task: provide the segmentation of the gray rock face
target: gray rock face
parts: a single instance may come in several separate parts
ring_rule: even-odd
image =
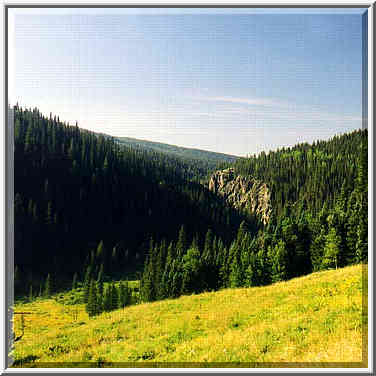
[[[269,220],[271,212],[270,197],[270,191],[266,184],[253,178],[236,175],[233,167],[225,170],[215,172],[211,177],[209,183],[209,190],[225,199],[230,204],[237,209],[249,209],[251,213],[255,213],[260,216],[263,223],[267,224]]]

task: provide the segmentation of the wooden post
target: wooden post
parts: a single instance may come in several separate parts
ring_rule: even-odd
[[[25,328],[25,320],[24,315],[31,314],[33,314],[33,312],[14,312],[14,314],[20,314],[21,316],[21,328],[22,334],[19,336],[15,338],[14,337],[14,342],[18,341],[19,340],[23,337]],[[12,334],[15,335],[15,333]]]

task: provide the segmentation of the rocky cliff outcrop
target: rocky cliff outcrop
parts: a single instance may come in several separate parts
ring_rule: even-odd
[[[211,177],[209,183],[209,190],[222,197],[230,204],[237,209],[248,209],[253,213],[258,214],[264,224],[268,223],[271,214],[270,197],[270,191],[266,184],[253,178],[236,175],[233,167],[225,170],[215,172]]]

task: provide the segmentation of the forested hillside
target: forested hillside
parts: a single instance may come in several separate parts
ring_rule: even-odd
[[[127,271],[142,267],[144,256],[148,252],[150,239],[171,241],[177,237],[180,228],[183,224],[189,237],[198,234],[202,241],[209,226],[226,241],[230,241],[241,221],[241,216],[203,186],[191,180],[192,171],[196,171],[195,163],[154,151],[120,145],[111,138],[82,130],[77,126],[69,126],[51,114],[48,119],[36,109],[31,110],[15,107],[15,243],[16,293],[25,293],[24,289],[34,284],[34,291],[38,291],[41,278],[45,279],[49,273],[57,289],[64,279],[71,282],[74,272],[82,280],[88,266],[92,264],[93,276],[103,264],[106,276],[122,275]],[[187,165],[191,168],[187,174]]]
[[[141,271],[140,292],[142,300],[150,301],[227,287],[260,286],[328,268],[336,268],[367,261],[368,233],[367,130],[356,131],[312,144],[303,144],[247,158],[239,158],[231,165],[235,173],[259,184],[268,195],[268,214],[262,222],[260,215],[245,208],[238,210],[208,188],[208,180],[203,181],[214,165],[203,160],[202,155],[195,159],[154,150],[141,146],[125,145],[108,136],[96,134],[64,123],[54,116],[45,117],[37,110],[22,109],[15,106],[15,279],[16,295],[23,295],[31,291],[57,291],[84,281],[86,303],[89,298],[89,289],[97,291],[95,280],[103,290],[103,280],[126,279],[130,272]],[[99,296],[93,300],[102,301],[104,296]],[[231,162],[222,160],[227,168]]]
[[[222,167],[227,164],[235,162],[239,157],[225,154],[196,149],[180,147],[173,145],[125,137],[119,137],[115,139],[122,144],[134,148],[144,149],[161,153],[166,154],[179,160],[183,163],[185,172],[190,179],[197,180],[206,178],[209,173]]]
[[[204,246],[200,246],[194,241],[189,245],[181,235],[175,248],[168,249],[158,244],[151,248],[141,283],[141,291],[145,300],[153,300],[226,287],[259,286],[291,278],[323,269],[336,268],[355,263],[367,262],[368,197],[367,172],[367,129],[335,137],[328,141],[317,142],[312,145],[304,144],[244,159],[238,159],[234,166],[237,173],[257,179],[265,183],[271,192],[271,215],[268,223],[255,235],[245,221],[242,223],[235,238],[228,248],[208,230]]]
[[[242,175],[255,177],[267,184],[271,192],[275,216],[280,215],[288,203],[294,205],[303,205],[308,211],[316,213],[323,207],[324,203],[331,209],[342,188],[346,197],[355,189],[355,180],[359,173],[363,175],[365,173],[363,185],[367,180],[367,158],[368,148],[367,130],[363,131],[358,130],[351,133],[335,136],[328,141],[316,141],[311,145],[307,143],[297,145],[293,147],[280,149],[267,154],[263,152],[258,156],[238,159],[234,166],[237,173]]]

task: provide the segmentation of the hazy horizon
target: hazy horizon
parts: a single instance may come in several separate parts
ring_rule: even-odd
[[[127,137],[240,156],[256,154],[301,143],[327,139],[362,127],[362,9],[342,10],[292,10],[268,11],[232,10],[146,9],[123,9],[115,14],[113,10],[56,9],[26,12],[10,9],[9,103],[38,109],[47,116],[50,112],[73,125],[77,121],[81,128],[118,137]]]

